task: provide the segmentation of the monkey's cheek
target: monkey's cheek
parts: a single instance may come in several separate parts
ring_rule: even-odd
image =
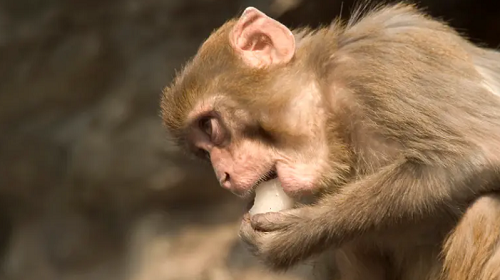
[[[281,164],[276,167],[278,176],[281,183],[282,188],[287,195],[294,197],[300,197],[315,192],[316,186],[315,182],[317,178],[312,174],[315,174],[314,170],[310,170],[309,171],[310,167],[306,167],[300,168],[290,167],[287,165]]]

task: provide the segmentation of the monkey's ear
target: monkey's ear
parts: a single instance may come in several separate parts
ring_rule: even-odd
[[[269,17],[257,9],[249,6],[243,13],[233,28],[230,39],[233,48],[241,55],[245,62],[254,67],[262,67],[269,66],[273,64],[280,64],[289,62],[293,58],[295,51],[295,39],[292,33],[287,27],[275,20]]]

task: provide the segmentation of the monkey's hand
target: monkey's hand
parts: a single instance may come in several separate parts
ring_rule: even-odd
[[[240,237],[252,253],[263,261],[266,266],[276,271],[284,271],[300,262],[305,260],[312,256],[317,251],[323,251],[325,247],[319,248],[305,245],[305,243],[310,244],[325,244],[319,240],[312,242],[306,239],[322,238],[313,234],[314,230],[310,227],[313,223],[313,209],[308,207],[304,207],[298,209],[253,215],[245,215],[242,222],[240,230]]]

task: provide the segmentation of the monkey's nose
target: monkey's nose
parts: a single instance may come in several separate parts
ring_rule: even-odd
[[[220,181],[219,179],[221,186],[222,186],[227,189],[231,189],[230,176],[227,172],[223,172],[223,173],[220,177]]]

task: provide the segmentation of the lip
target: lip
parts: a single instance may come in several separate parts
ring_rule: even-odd
[[[255,182],[251,188],[252,192],[253,192],[258,185],[264,182],[274,179],[278,178],[278,174],[276,168],[276,166],[273,166],[263,175]]]
[[[279,178],[276,166],[273,166],[272,168],[257,180],[249,190],[243,197],[248,199],[248,204],[247,202],[246,210],[249,211],[253,205],[254,204],[255,196],[255,190],[258,185],[264,182],[271,181],[269,180],[277,179],[281,182],[280,178]]]

